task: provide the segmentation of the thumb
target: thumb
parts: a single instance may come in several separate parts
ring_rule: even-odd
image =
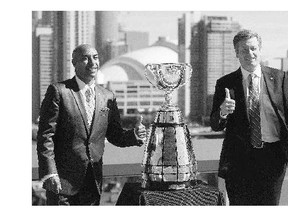
[[[226,99],[231,99],[229,89],[227,88],[225,88],[226,95]]]

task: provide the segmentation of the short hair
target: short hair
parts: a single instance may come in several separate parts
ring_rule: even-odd
[[[244,29],[240,31],[235,35],[235,36],[233,40],[234,49],[237,51],[238,47],[238,43],[241,41],[244,41],[254,37],[256,37],[256,38],[258,42],[260,50],[262,47],[262,41],[261,36],[257,33],[251,30]]]
[[[77,62],[77,58],[81,53],[82,55],[83,51],[89,48],[95,48],[89,44],[82,44],[78,46],[73,50],[72,55],[72,63],[74,66]]]

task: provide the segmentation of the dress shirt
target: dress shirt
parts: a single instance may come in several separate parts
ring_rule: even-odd
[[[85,93],[88,88],[91,87],[91,89],[93,93],[94,96],[95,94],[95,82],[94,78],[91,82],[92,83],[86,84],[76,76],[76,81],[80,90],[80,92],[84,99],[85,97],[86,99]],[[84,100],[85,105],[86,104],[86,100]]]
[[[253,73],[254,74],[256,75],[255,79],[257,79],[258,83],[258,92],[260,92],[260,111],[261,125],[261,129],[262,141],[272,143],[280,140],[280,123],[274,110],[271,103],[269,96],[265,87],[264,81],[261,70],[261,66],[259,64],[258,66]],[[249,89],[249,81],[248,77],[250,73],[250,72],[246,71],[242,66],[241,69],[243,77],[243,83],[244,91],[246,99],[246,104],[248,104]],[[248,105],[247,107],[247,113],[248,111]]]

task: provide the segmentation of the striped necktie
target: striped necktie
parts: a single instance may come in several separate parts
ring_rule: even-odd
[[[90,87],[88,87],[85,92],[86,103],[86,107],[85,107],[88,121],[88,125],[90,129],[90,127],[92,122],[95,106],[95,99],[93,91],[94,90]]]
[[[260,106],[258,86],[257,79],[255,74],[249,74],[249,91],[248,102],[249,112],[248,110],[250,122],[251,132],[250,140],[253,147],[258,148],[261,146],[261,127],[260,122],[261,124],[260,117]]]

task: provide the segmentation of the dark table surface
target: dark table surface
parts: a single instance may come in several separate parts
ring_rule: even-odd
[[[116,205],[146,205],[163,206],[172,205],[179,206],[192,205],[196,206],[205,205],[225,205],[224,197],[222,193],[216,188],[208,185],[201,181],[197,181],[192,184],[188,187],[184,189],[174,190],[148,190],[141,188],[141,182],[131,183],[125,183],[125,184],[118,198]]]

